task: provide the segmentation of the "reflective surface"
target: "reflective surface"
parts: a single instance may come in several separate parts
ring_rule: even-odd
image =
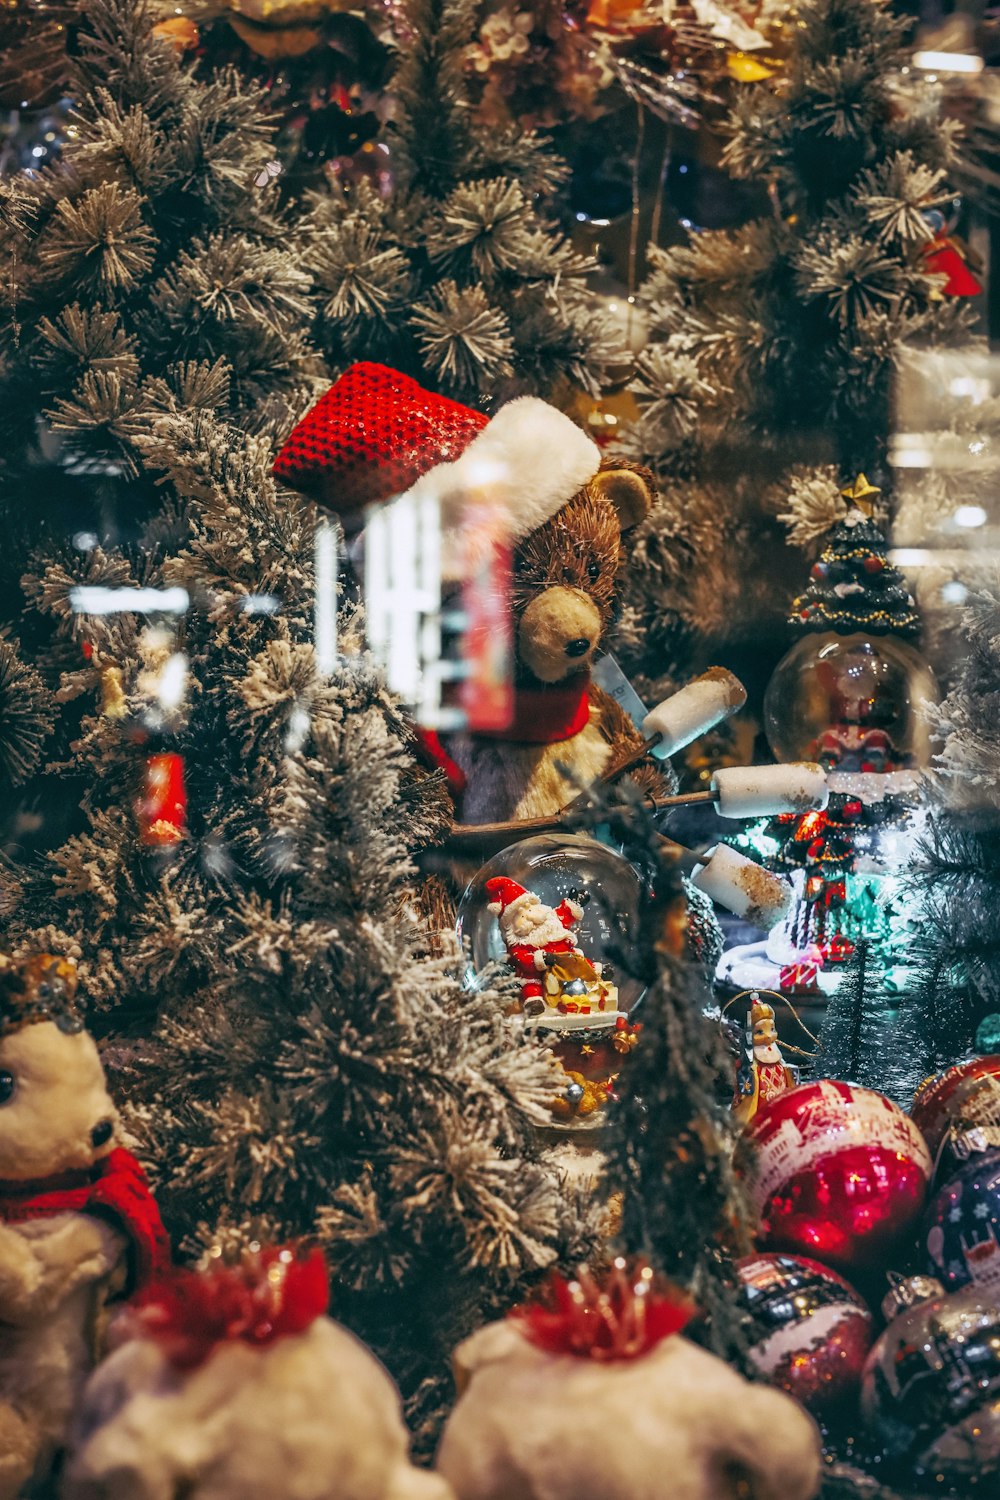
[[[921,713],[925,704],[937,701],[937,683],[929,666],[914,646],[894,638],[826,633],[804,637],[784,655],[771,677],[764,699],[765,730],[772,749],[779,761],[817,760],[829,770],[884,772],[928,764],[930,751],[928,733]]]
[[[543,835],[508,846],[482,867],[464,892],[458,908],[457,933],[470,958],[467,980],[470,984],[490,960],[506,961],[507,955],[496,917],[488,911],[490,897],[485,890],[486,881],[496,876],[507,876],[537,896],[544,904],[555,907],[568,895],[585,896],[582,919],[572,929],[586,958],[611,966],[619,993],[618,1004],[621,1011],[630,1011],[644,994],[644,986],[629,972],[641,886],[635,869],[623,855],[584,835]]]

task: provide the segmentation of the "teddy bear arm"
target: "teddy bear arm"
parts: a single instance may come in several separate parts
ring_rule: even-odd
[[[619,703],[602,689],[592,686],[591,699],[599,709],[601,735],[613,749],[607,770],[612,771],[627,760],[643,743],[642,737],[632,720]],[[657,762],[648,757],[628,771],[628,779],[642,791],[655,796],[669,794],[675,790],[674,778],[670,767],[663,762]]]
[[[46,1316],[77,1289],[111,1274],[123,1256],[125,1240],[111,1224],[90,1215],[66,1214],[46,1225],[44,1234],[24,1235],[8,1225],[0,1227],[0,1319],[16,1324],[29,1323]]]
[[[32,1317],[31,1306],[38,1292],[42,1274],[40,1260],[19,1232],[0,1223],[0,1322],[18,1324]]]

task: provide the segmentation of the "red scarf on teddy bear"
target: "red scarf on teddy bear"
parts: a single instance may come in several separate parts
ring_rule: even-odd
[[[14,1224],[70,1212],[82,1212],[109,1219],[129,1240],[132,1252],[130,1281],[133,1288],[144,1284],[154,1275],[165,1271],[170,1265],[170,1244],[157,1207],[139,1162],[126,1150],[118,1147],[88,1171],[70,1172],[44,1179],[22,1182],[0,1179],[0,1222]]]

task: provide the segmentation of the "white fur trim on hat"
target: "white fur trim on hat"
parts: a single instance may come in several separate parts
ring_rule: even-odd
[[[505,916],[518,911],[526,905],[532,905],[537,903],[538,899],[536,895],[529,891],[522,891],[522,893],[502,907],[502,914]]]
[[[600,452],[597,446],[569,417],[538,397],[519,397],[502,408],[454,462],[438,465],[420,478],[410,492],[412,496],[433,495],[440,501],[442,530],[446,532],[461,524],[463,507],[480,495],[501,506],[507,517],[507,540],[517,542],[548,520],[599,472]]]

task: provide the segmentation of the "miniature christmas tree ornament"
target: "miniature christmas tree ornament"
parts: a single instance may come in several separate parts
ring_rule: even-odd
[[[773,752],[781,763],[808,757],[827,772],[828,800],[821,806],[782,813],[761,831],[772,843],[767,863],[793,877],[795,899],[781,925],[774,924],[766,941],[742,945],[723,955],[718,980],[739,990],[753,985],[820,997],[836,990],[840,969],[865,937],[892,967],[894,931],[886,902],[878,899],[916,836],[921,769],[930,761],[928,708],[938,699],[934,674],[912,642],[921,623],[902,575],[889,559],[888,543],[870,514],[878,490],[861,474],[841,493],[849,507],[811,571],[809,587],[792,605],[789,627],[802,637],[776,666],[764,698],[765,729]]]

